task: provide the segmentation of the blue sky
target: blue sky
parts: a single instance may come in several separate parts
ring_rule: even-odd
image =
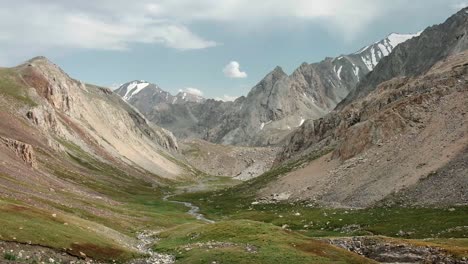
[[[114,0],[81,1],[69,0],[18,0],[14,1],[0,0],[0,65],[13,66],[34,56],[44,55],[59,65],[72,76],[86,82],[110,87],[138,78],[158,84],[162,88],[176,94],[180,89],[195,88],[206,97],[227,98],[243,95],[278,64],[289,74],[303,62],[316,62],[325,58],[353,52],[366,45],[383,38],[391,32],[410,33],[419,31],[428,26],[442,22],[459,9],[468,5],[468,0],[327,0],[271,0],[267,1],[227,0],[143,0],[134,1]]]

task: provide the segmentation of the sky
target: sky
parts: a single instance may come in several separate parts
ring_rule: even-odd
[[[468,4],[468,0],[257,0],[101,0],[87,1],[65,0],[0,0],[0,66],[15,66],[35,56],[45,56],[61,67],[71,76],[85,82],[113,88],[132,80],[147,80],[174,94],[182,90],[213,98],[228,100],[247,94],[253,86],[278,65],[289,75],[303,62],[318,62],[325,58],[351,53],[392,33],[415,33],[431,25],[441,23],[451,15]]]

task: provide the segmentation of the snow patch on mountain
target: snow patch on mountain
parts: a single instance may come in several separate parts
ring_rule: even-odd
[[[421,32],[419,32],[415,34],[400,34],[394,33],[390,34],[387,38],[389,41],[390,45],[394,48],[398,45],[414,37],[420,36]]]
[[[146,82],[135,82],[137,81],[133,82],[127,86],[125,95],[123,97],[125,101],[127,101],[131,99],[132,97],[140,92],[150,84]]]
[[[419,36],[421,32],[414,34],[401,34],[393,33],[389,35],[384,39],[373,44],[374,45],[367,46],[363,48],[354,54],[361,55],[361,59],[370,72],[371,72],[382,58],[388,56],[396,46],[414,37]]]

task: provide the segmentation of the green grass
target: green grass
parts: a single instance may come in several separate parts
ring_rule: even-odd
[[[468,239],[455,238],[451,238],[449,239],[431,239],[423,241],[409,241],[412,243],[417,244],[415,245],[432,246],[442,248],[447,251],[456,256],[460,258],[464,258],[462,257],[468,258]]]
[[[219,263],[336,263],[376,263],[359,256],[318,241],[308,238],[297,233],[286,231],[273,225],[259,222],[244,220],[218,222],[214,224],[188,224],[175,227],[160,234],[162,240],[155,246],[155,250],[175,254],[177,259],[177,263],[211,263],[215,261]],[[225,243],[220,246],[215,243],[210,248],[209,242]],[[247,248],[254,249],[250,252]]]
[[[128,249],[121,247],[118,243],[113,243],[88,227],[94,227],[93,223],[83,220],[74,220],[62,215],[58,215],[46,214],[45,212],[26,206],[8,203],[0,200],[0,238],[1,240],[35,244],[54,248],[63,249],[71,254],[79,256],[79,251],[86,252],[87,255],[96,259],[118,259],[122,260],[131,258],[136,256],[136,253]]]
[[[290,229],[299,231],[311,237],[322,236],[367,235],[382,235],[394,237],[419,238],[429,238],[433,237],[448,238],[453,237],[468,238],[468,206],[455,207],[455,211],[442,208],[403,208],[399,207],[391,208],[347,209],[331,209],[311,207],[304,203],[292,204],[265,204],[251,205],[251,200],[245,199],[237,195],[222,195],[227,192],[216,192],[214,193],[200,193],[184,194],[174,197],[174,199],[193,202],[201,208],[201,212],[209,218],[219,220],[247,219],[269,223],[279,226],[288,225]]]
[[[2,94],[19,101],[20,102],[31,106],[35,106],[36,104],[32,99],[27,96],[27,90],[26,92],[27,87],[23,85],[19,78],[18,74],[12,69],[4,68],[0,68],[0,94]]]
[[[16,261],[18,257],[14,254],[7,252],[6,251],[3,256],[5,260],[14,261]]]
[[[67,251],[78,256],[80,251],[93,258],[104,260],[125,260],[136,256],[135,252],[118,245],[122,242],[115,242],[114,237],[106,234],[102,234],[94,231],[105,226],[130,237],[134,237],[137,232],[144,230],[158,230],[197,221],[186,213],[187,209],[185,206],[161,200],[167,190],[160,187],[154,187],[148,182],[92,157],[75,144],[61,140],[68,152],[58,162],[52,157],[46,155],[38,158],[50,172],[58,177],[75,185],[80,186],[99,196],[111,198],[115,203],[110,204],[104,199],[93,199],[86,195],[78,195],[65,189],[54,190],[54,200],[42,195],[34,196],[38,193],[49,192],[48,189],[35,189],[34,185],[23,187],[34,191],[30,197],[44,209],[33,209],[26,205],[13,201],[0,200],[0,240],[25,242]],[[14,180],[7,177],[7,181]],[[58,215],[52,218],[53,213]],[[43,155],[38,151],[39,156]]]

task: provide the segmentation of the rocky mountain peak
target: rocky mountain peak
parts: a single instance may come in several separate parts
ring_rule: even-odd
[[[286,74],[282,68],[281,66],[276,66],[272,72],[279,74],[284,74],[282,75]]]
[[[175,96],[176,100],[172,102],[174,103],[191,102],[197,103],[200,103],[206,100],[203,96],[192,93],[188,91],[181,91]]]
[[[37,56],[35,57],[34,57],[28,60],[27,62],[32,62],[30,63],[37,62],[46,62],[44,61],[51,63],[49,59],[47,57],[43,56]]]
[[[150,83],[143,80],[137,80],[130,82],[123,85],[116,90],[117,93],[122,96],[122,97],[125,101],[129,101],[131,98],[139,93],[150,85]],[[154,89],[160,88],[153,84],[151,87]]]

